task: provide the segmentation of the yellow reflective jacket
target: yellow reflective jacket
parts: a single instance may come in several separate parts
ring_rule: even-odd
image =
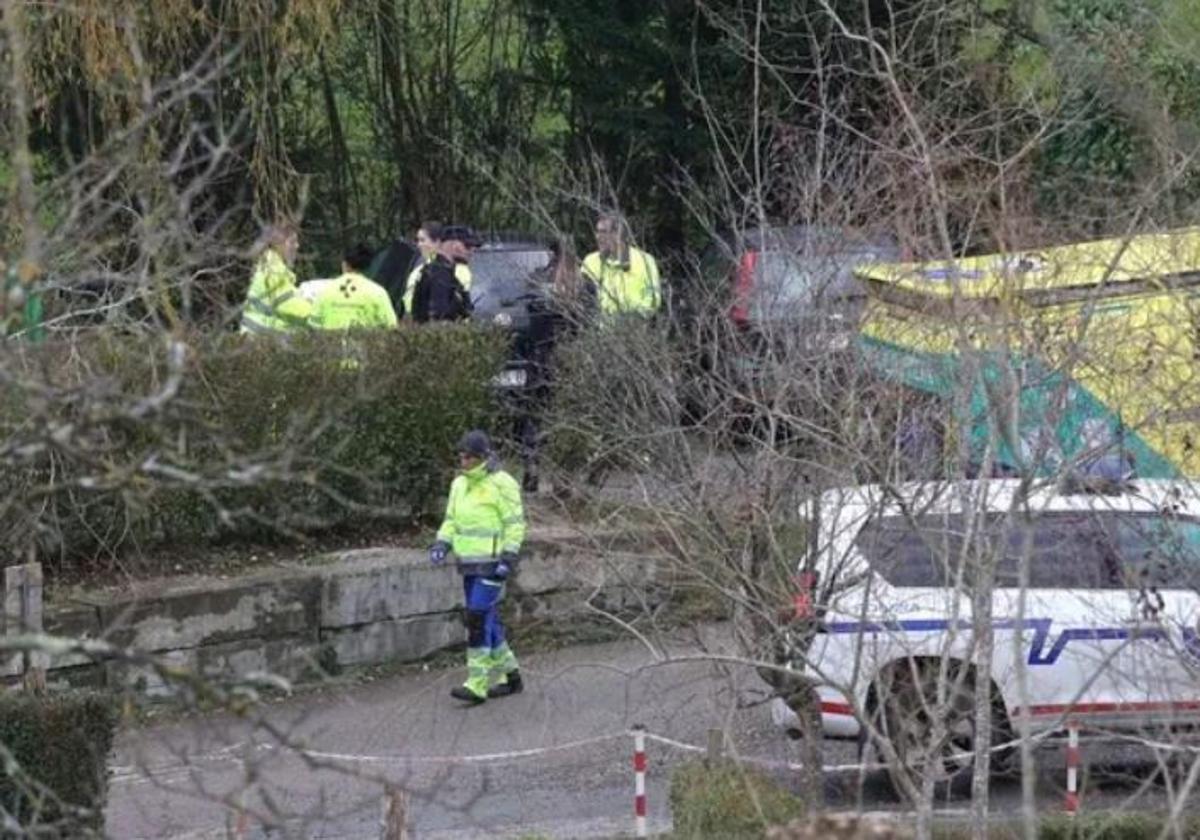
[[[454,273],[455,277],[463,287],[464,291],[470,292],[473,280],[473,276],[469,264],[455,261]]]
[[[412,304],[416,285],[420,278],[421,273],[425,266],[431,262],[432,258],[426,259],[422,258],[413,268],[410,272],[406,280],[406,285],[402,299],[403,317],[412,318]]]
[[[625,262],[614,260],[594,251],[584,259],[581,272],[595,284],[601,312],[606,315],[629,313],[650,315],[658,311],[661,301],[661,282],[655,258],[643,251],[630,247]]]
[[[314,328],[330,330],[361,328],[389,328],[397,326],[397,318],[386,289],[358,272],[349,272],[320,285],[313,298],[310,322]]]
[[[437,538],[450,544],[458,559],[459,570],[464,574],[489,575],[494,571],[496,560],[502,552],[518,552],[525,536],[525,523],[520,488],[511,475],[489,463],[483,463],[457,476],[452,483],[444,521],[438,531]]]
[[[310,302],[298,293],[295,274],[275,250],[268,248],[259,258],[252,277],[241,319],[241,331],[263,334],[278,334],[305,328],[312,310]]]

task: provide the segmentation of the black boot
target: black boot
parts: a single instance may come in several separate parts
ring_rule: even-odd
[[[463,701],[471,705],[478,705],[484,703],[487,697],[477,695],[464,686],[457,686],[450,691],[450,695],[457,700]]]
[[[515,694],[521,693],[523,689],[523,683],[518,669],[508,673],[505,682],[496,685],[489,688],[488,693],[488,698],[496,698],[508,696]]]

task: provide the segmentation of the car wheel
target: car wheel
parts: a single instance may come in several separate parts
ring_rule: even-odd
[[[969,787],[974,763],[975,726],[974,709],[976,685],[972,674],[968,673],[960,681],[954,667],[946,669],[944,694],[940,703],[938,698],[939,664],[936,660],[896,663],[881,674],[876,687],[873,719],[876,731],[890,744],[895,753],[895,760],[885,762],[897,793],[905,798],[911,788],[920,791],[926,778],[932,777],[935,797],[946,797]],[[993,742],[999,744],[1009,740],[1007,715],[993,703]],[[880,757],[886,756],[886,752],[876,749]]]

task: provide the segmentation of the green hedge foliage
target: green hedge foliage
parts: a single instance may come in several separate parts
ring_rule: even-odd
[[[0,490],[7,499],[38,497],[38,504],[6,506],[0,520],[11,541],[34,534],[39,554],[48,565],[86,563],[87,559],[155,546],[239,538],[261,539],[338,527],[351,528],[382,519],[413,525],[439,512],[454,465],[454,443],[466,428],[495,426],[496,410],[487,385],[508,352],[502,334],[465,325],[439,326],[355,335],[309,334],[282,341],[235,335],[190,337],[182,388],[169,402],[130,419],[128,408],[160,389],[168,375],[166,339],[95,332],[73,342],[23,350],[18,360],[24,375],[0,387],[0,433],[10,442],[36,429],[73,423],[78,440],[68,447],[55,446],[0,475]]]
[[[0,825],[11,818],[28,831],[28,836],[52,838],[102,837],[107,786],[107,761],[118,721],[118,708],[112,696],[91,692],[78,692],[39,697],[21,693],[0,694]]]
[[[552,407],[546,419],[547,461],[566,473],[596,473],[671,459],[674,454],[662,445],[670,431],[679,427],[684,415],[685,382],[696,373],[680,343],[672,339],[665,324],[630,316],[583,332],[556,348],[556,384]]]

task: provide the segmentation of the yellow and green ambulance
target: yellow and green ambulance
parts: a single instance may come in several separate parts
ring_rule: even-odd
[[[1143,477],[1200,476],[1200,381],[1197,354],[1197,313],[1200,309],[1200,227],[938,262],[864,265],[855,273],[867,288],[868,300],[859,331],[859,345],[873,373],[944,402],[951,427],[967,439],[973,458],[990,450],[1001,471],[1047,471],[1117,452],[1130,470]]]

